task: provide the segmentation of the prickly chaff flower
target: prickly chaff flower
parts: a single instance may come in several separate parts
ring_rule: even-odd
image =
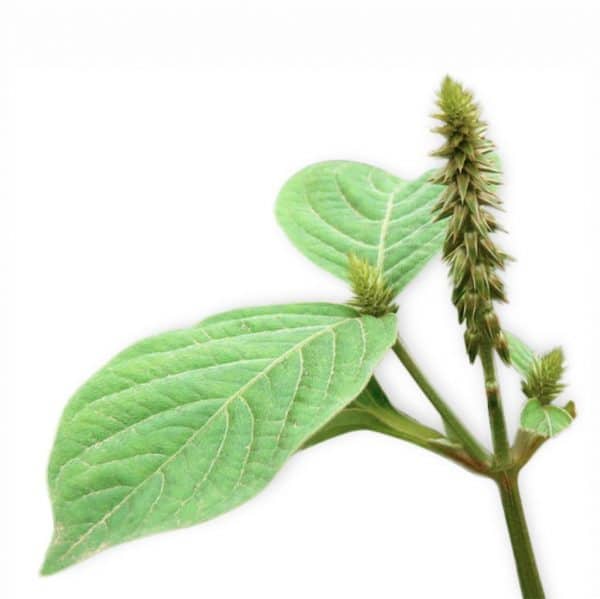
[[[444,184],[446,188],[434,210],[438,219],[448,218],[448,228],[443,250],[444,259],[450,264],[450,276],[454,287],[452,299],[458,311],[459,321],[466,324],[465,343],[471,362],[479,354],[484,344],[493,347],[505,362],[510,362],[508,346],[494,309],[494,301],[506,301],[503,284],[497,272],[504,268],[508,256],[497,247],[490,235],[501,228],[489,208],[500,208],[501,202],[495,192],[500,174],[490,154],[495,146],[485,137],[486,125],[480,118],[480,111],[471,93],[447,76],[442,83],[437,102],[440,112],[434,115],[443,124],[433,130],[446,138],[446,143],[432,155],[447,159],[446,166],[434,176],[433,183]]]
[[[393,304],[394,292],[388,286],[380,270],[365,260],[351,253],[348,257],[349,263],[349,278],[354,297],[348,303],[363,313],[378,317],[388,313],[396,312],[397,306]]]

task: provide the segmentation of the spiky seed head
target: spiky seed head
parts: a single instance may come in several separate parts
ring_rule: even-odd
[[[495,187],[499,184],[500,174],[490,153],[495,146],[485,137],[486,125],[480,118],[480,111],[470,91],[447,76],[443,81],[438,97],[439,113],[434,115],[442,124],[433,130],[445,136],[445,144],[432,154],[446,159],[446,165],[433,178],[433,182],[444,185],[445,189],[434,209],[437,219],[449,219],[443,251],[445,261],[449,264],[453,290],[452,299],[458,310],[459,322],[466,322],[465,343],[470,359],[474,361],[483,344],[494,348],[505,362],[510,362],[508,346],[494,310],[493,301],[506,301],[503,284],[498,274],[509,257],[496,246],[490,235],[501,228],[487,208],[499,208],[501,203],[495,192]]]
[[[522,383],[522,388],[525,395],[530,398],[536,398],[543,404],[550,404],[564,390],[565,385],[562,381],[564,370],[564,355],[561,348],[557,348],[535,360],[534,361],[526,379]]]
[[[349,268],[349,279],[354,296],[348,303],[362,313],[378,317],[397,311],[397,306],[393,303],[394,293],[387,283],[380,269],[372,265],[367,261],[350,252],[348,256]]]

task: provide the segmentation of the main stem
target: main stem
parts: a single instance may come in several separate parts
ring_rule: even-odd
[[[490,344],[484,344],[481,348],[480,353],[480,357],[483,368],[490,426],[495,457],[497,465],[501,466],[505,466],[509,463],[510,457],[510,451],[499,386],[496,375],[494,360],[494,351]]]
[[[444,401],[429,382],[401,342],[398,337],[392,349],[401,362],[418,385],[435,408],[449,427],[461,441],[466,451],[473,457],[484,464],[489,463],[489,454],[472,435],[448,405]]]
[[[504,471],[496,479],[499,487],[505,518],[507,525],[514,557],[516,564],[522,594],[524,599],[544,599],[545,595],[537,567],[519,491],[517,472]]]
[[[545,595],[537,567],[518,486],[518,466],[511,460],[510,451],[499,387],[496,375],[493,348],[486,344],[481,348],[480,357],[483,368],[490,424],[494,449],[494,460],[493,469],[487,474],[497,482],[500,492],[502,504],[518,574],[523,599],[544,599]],[[489,464],[489,455],[467,429],[434,389],[398,338],[393,347],[394,352],[446,423],[461,441],[466,451],[481,464]]]
[[[495,466],[498,469],[494,477],[499,487],[506,522],[508,529],[522,593],[524,599],[544,599],[545,596],[536,563],[518,487],[518,469],[511,462],[510,450],[499,386],[495,370],[494,351],[490,344],[485,343],[481,348],[480,355],[484,376],[490,425],[494,450]]]

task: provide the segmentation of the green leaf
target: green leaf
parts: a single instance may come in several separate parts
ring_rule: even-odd
[[[357,398],[340,412],[304,444],[304,449],[334,437],[350,432],[360,430],[368,430],[393,436],[424,446],[428,445],[430,441],[438,441],[444,437],[439,432],[421,424],[409,416],[395,409],[390,402],[374,376],[372,377],[367,386]]]
[[[524,378],[528,377],[535,362],[536,358],[536,354],[523,342],[517,337],[509,332],[505,332],[506,337],[508,342],[510,355],[512,364],[515,368]]]
[[[276,213],[280,224],[297,248],[318,265],[344,280],[348,280],[348,254],[352,253],[381,268],[384,277],[395,293],[399,292],[441,248],[445,233],[446,222],[433,222],[431,211],[444,187],[429,182],[431,171],[414,181],[406,181],[370,165],[345,161],[332,161],[312,165],[296,174],[284,185],[277,200]]]
[[[556,435],[570,425],[573,419],[567,410],[553,405],[542,405],[540,401],[536,399],[531,399],[526,404],[521,413],[521,428],[528,431],[544,437],[551,437]]]
[[[395,315],[379,318],[360,315],[352,308],[327,304],[307,304],[239,310],[210,318],[191,328],[170,332],[139,342],[117,356],[87,382],[71,399],[62,417],[49,465],[49,484],[55,520],[54,535],[42,570],[45,575],[55,572],[110,546],[151,533],[191,525],[216,516],[251,498],[268,483],[289,456],[363,390],[375,366],[393,342],[396,334]]]

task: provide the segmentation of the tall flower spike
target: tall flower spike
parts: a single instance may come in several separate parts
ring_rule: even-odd
[[[397,312],[397,306],[393,304],[394,292],[387,284],[380,270],[365,260],[350,252],[348,256],[349,266],[349,279],[354,296],[348,303],[359,310],[362,314],[366,314],[378,317],[388,313]]]
[[[446,143],[432,155],[447,159],[447,165],[433,177],[432,182],[447,186],[434,209],[437,219],[449,218],[448,227],[443,250],[444,260],[450,264],[450,276],[454,287],[452,299],[458,311],[459,322],[466,324],[465,342],[469,359],[473,362],[484,344],[492,346],[506,363],[510,362],[508,343],[502,331],[493,305],[494,301],[506,301],[503,283],[498,275],[509,257],[496,246],[490,235],[501,228],[488,208],[500,208],[501,202],[494,190],[500,181],[500,173],[490,155],[495,146],[484,136],[487,126],[480,118],[480,110],[471,93],[447,76],[442,83],[437,102],[440,112],[434,115],[443,124],[433,130],[446,138]]]

